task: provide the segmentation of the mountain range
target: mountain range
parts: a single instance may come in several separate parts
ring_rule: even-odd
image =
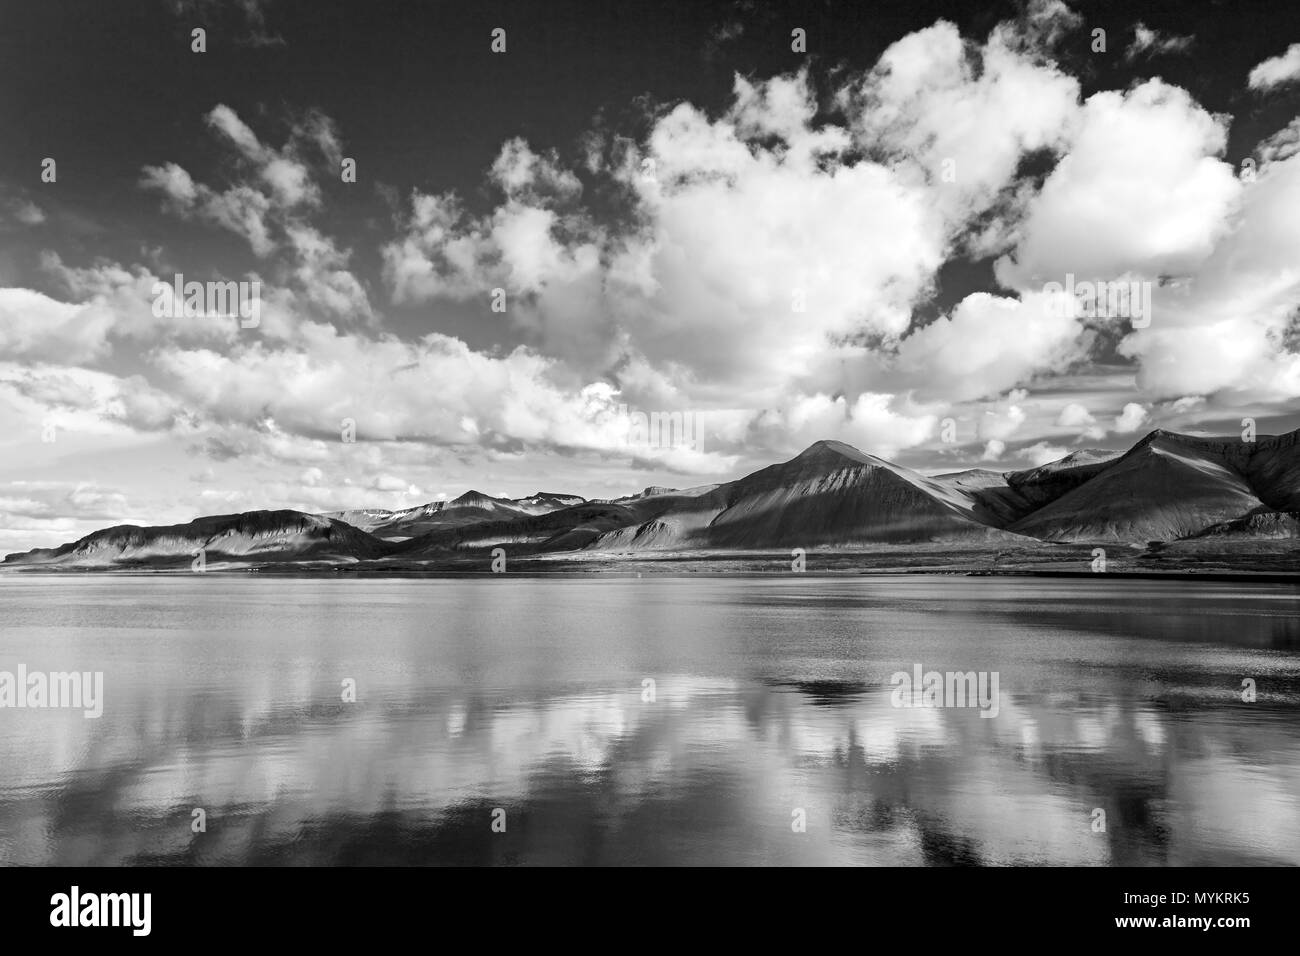
[[[1034,469],[1006,472],[978,469],[927,476],[835,441],[818,441],[796,457],[725,483],[683,490],[655,487],[618,499],[588,500],[576,495],[542,492],[516,500],[475,492],[401,511],[374,509],[315,514],[283,510],[203,517],[181,525],[158,527],[120,526],[103,529],[60,547],[7,555],[0,568],[118,569],[188,567],[201,548],[207,567],[291,566],[431,567],[485,554],[500,546],[512,556],[603,557],[744,553],[798,548],[845,551],[919,547],[1013,551],[1018,548],[1089,544],[1179,550],[1272,542],[1294,556],[1300,549],[1286,544],[1300,536],[1300,431],[1253,440],[1200,437],[1155,430],[1124,453],[1084,449]]]

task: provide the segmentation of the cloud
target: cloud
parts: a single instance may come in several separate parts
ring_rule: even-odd
[[[292,127],[289,140],[280,151],[265,145],[231,108],[219,103],[206,115],[206,124],[227,144],[232,146],[253,171],[253,178],[219,191],[195,182],[186,170],[172,162],[142,168],[141,187],[162,194],[173,211],[218,225],[244,238],[258,257],[268,257],[278,246],[277,232],[320,205],[322,196],[312,177],[311,154],[313,150],[331,161],[338,153],[337,137],[329,120],[319,114],[310,114]]]
[[[1155,288],[1151,327],[1132,331],[1120,344],[1121,352],[1139,361],[1138,385],[1147,395],[1158,398],[1226,395],[1235,403],[1259,400],[1288,400],[1300,396],[1300,360],[1292,333],[1300,306],[1300,274],[1295,269],[1294,250],[1300,247],[1300,223],[1291,211],[1300,205],[1300,154],[1283,148],[1262,159],[1253,180],[1245,181],[1211,255],[1182,283]],[[1275,137],[1265,141],[1265,153],[1281,141]]]
[[[1104,91],[1089,97],[1075,122],[1070,147],[1027,206],[1015,250],[997,262],[998,280],[1013,288],[1034,288],[1050,281],[1063,281],[1067,273],[1091,280],[1133,275],[1149,278],[1187,273],[1207,258],[1228,227],[1228,218],[1242,190],[1231,166],[1218,159],[1226,145],[1226,121],[1205,111],[1183,90],[1155,78],[1126,92]]]
[[[1080,440],[1099,441],[1107,436],[1108,431],[1085,406],[1079,403],[1071,402],[1062,407],[1054,423],[1059,427],[1067,429],[1075,433]]]
[[[335,169],[342,154],[339,137],[333,121],[318,111],[307,112],[292,124],[287,144],[279,150],[266,146],[232,109],[220,103],[207,114],[206,123],[251,166],[252,177],[219,191],[195,182],[186,170],[174,163],[143,167],[141,187],[162,194],[170,211],[222,227],[246,240],[254,254],[265,260],[278,255],[278,280],[301,304],[314,309],[316,314],[354,322],[375,323],[376,317],[363,282],[349,269],[351,254],[308,220],[322,205],[321,193],[312,176],[321,159]]]
[[[109,373],[58,365],[21,365],[11,362],[0,362],[0,412],[11,427],[21,422],[27,422],[33,434],[37,432],[34,424],[49,425],[61,432],[74,432],[81,435],[111,435],[119,439],[143,433],[167,431],[187,418],[187,412],[171,395],[155,387],[141,375],[115,376]]]
[[[1063,37],[1083,24],[1083,17],[1075,12],[1062,0],[1029,0],[1023,5],[1019,18],[999,24],[995,32],[1011,46],[1032,54],[1046,53],[1059,44]]]
[[[969,46],[950,22],[942,21],[893,43],[865,79],[840,93],[841,104],[853,115],[855,136],[866,149],[887,150],[890,157],[934,185],[930,198],[946,211],[949,231],[965,228],[971,215],[985,211],[1012,182],[1022,157],[1031,152],[1061,148],[1077,103],[1079,82],[1013,43],[1013,33],[996,29],[982,49]],[[1038,4],[1041,24],[1057,23],[1053,4]],[[951,171],[951,182],[944,179],[945,171]]]
[[[1064,311],[1048,308],[1048,297],[1040,293],[1027,294],[1020,299],[976,293],[965,298],[951,313],[912,334],[899,345],[895,368],[920,395],[941,396],[952,401],[972,400],[1002,392],[1023,382],[1037,372],[1063,368],[1081,354],[1079,321]]]
[[[98,358],[109,349],[108,336],[115,317],[110,312],[91,303],[81,305],[60,302],[36,291],[20,288],[0,288],[0,355],[31,360],[85,362]]]
[[[1121,434],[1129,434],[1138,430],[1149,418],[1149,413],[1143,406],[1137,403],[1127,403],[1120,414],[1115,418],[1115,431]]]
[[[978,435],[981,439],[993,439],[1002,441],[1014,435],[1027,420],[1027,413],[1016,401],[1022,401],[1028,394],[1022,390],[1013,393],[1010,401],[1003,410],[987,409],[977,423]]]
[[[1167,34],[1147,27],[1139,21],[1134,28],[1134,39],[1125,52],[1125,60],[1132,61],[1143,55],[1183,54],[1189,51],[1194,42],[1194,37],[1172,34]]]
[[[1029,461],[1032,467],[1039,467],[1057,460],[1065,456],[1068,452],[1067,448],[1050,444],[1043,440],[1027,447],[1020,449],[1017,456]]]
[[[1001,459],[1006,449],[1006,443],[998,439],[991,439],[986,444],[981,456],[981,461],[997,461]]]
[[[542,196],[542,183],[561,179],[544,161],[509,162],[510,155],[530,155],[514,145],[493,168],[508,198],[488,216],[468,217],[454,197],[413,196],[406,237],[385,250],[386,272],[397,301],[443,296],[466,299],[502,287],[509,297],[508,318],[538,347],[592,371],[632,357],[677,370],[675,384],[688,390],[695,379],[746,391],[778,386],[801,361],[810,361],[840,340],[866,333],[898,336],[909,325],[911,309],[942,259],[943,233],[922,193],[876,162],[842,162],[850,135],[839,127],[814,128],[815,103],[804,73],[755,84],[736,77],[733,106],[715,120],[686,103],[657,120],[643,148],[632,148],[604,169],[634,205],[636,226],[616,235],[591,227],[585,214],[563,206],[576,190]]]
[[[714,27],[710,32],[710,38],[717,44],[723,44],[740,38],[744,31],[744,23],[738,20],[731,20]]]
[[[698,402],[726,392],[729,402],[762,406],[811,399],[820,389],[796,381],[804,367],[860,359],[863,341],[895,346],[907,336],[915,308],[933,294],[934,276],[971,216],[990,210],[1012,184],[1024,155],[1062,147],[1078,97],[1078,82],[1043,62],[1008,30],[995,31],[984,46],[968,50],[952,24],[941,23],[892,45],[871,75],[850,80],[834,98],[844,122],[823,122],[807,71],[756,82],[736,76],[731,105],[715,118],[684,102],[660,113],[643,144],[607,143],[587,167],[615,182],[631,205],[630,228],[598,228],[577,202],[581,190],[575,178],[516,140],[505,145],[489,179],[506,198],[487,214],[472,215],[457,195],[412,195],[403,235],[384,249],[385,275],[394,301],[486,298],[497,287],[508,293],[507,317],[535,347],[591,374],[640,363],[655,369],[667,388]],[[1038,350],[987,387],[962,373],[964,394],[1003,390],[1063,352],[1074,328],[1053,330],[1052,348],[1037,333],[1028,337]],[[1065,15],[1059,5],[1039,4],[1035,14],[1044,30]],[[940,183],[940,165],[948,157],[957,163],[956,183]],[[915,367],[904,354],[892,374]]]
[[[278,34],[271,34],[266,30],[265,11],[271,0],[236,0],[232,3],[221,0],[171,0],[170,6],[177,17],[202,17],[205,23],[211,23],[215,17],[233,10],[238,12],[244,23],[251,31],[247,36],[235,36],[235,43],[242,46],[258,47],[283,46],[286,41]]]
[[[1258,144],[1255,152],[1262,163],[1269,164],[1288,159],[1300,152],[1300,117],[1296,117],[1288,126],[1266,138]]]
[[[1283,54],[1264,60],[1253,68],[1249,73],[1248,84],[1252,90],[1265,91],[1300,80],[1300,43],[1293,43]]]
[[[184,169],[173,163],[167,163],[162,166],[145,166],[140,183],[143,188],[161,192],[168,201],[169,207],[183,216],[202,219],[222,227],[245,239],[258,257],[268,257],[277,248],[268,220],[271,209],[271,198],[249,185],[233,186],[221,192],[196,184]]]
[[[10,221],[26,226],[34,226],[43,224],[47,218],[45,212],[35,203],[30,200],[19,197],[6,197],[0,200],[0,225]]]
[[[1067,428],[1082,428],[1092,425],[1096,419],[1083,405],[1076,403],[1070,403],[1063,408],[1057,420],[1057,424]]]
[[[934,433],[938,416],[921,410],[897,409],[892,395],[864,393],[851,403],[845,397],[822,394],[803,396],[793,400],[782,411],[770,410],[760,415],[752,424],[752,431],[765,445],[801,449],[821,439],[833,439],[846,442],[881,457],[891,458],[901,450],[919,445]]]

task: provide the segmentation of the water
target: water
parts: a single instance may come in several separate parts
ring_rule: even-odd
[[[1089,865],[1300,864],[1300,588],[1183,582],[912,577],[477,578],[458,580],[0,575],[0,670],[103,670],[105,711],[97,721],[70,710],[0,709],[0,861],[12,864],[1084,864]],[[996,718],[968,709],[892,707],[890,677],[919,663],[926,669],[998,672],[1000,695]],[[1242,679],[1256,681],[1258,700],[1242,701]],[[357,702],[342,701],[344,680],[356,681]],[[193,833],[194,809],[205,811],[207,832]],[[495,810],[504,811],[505,833],[492,832]]]

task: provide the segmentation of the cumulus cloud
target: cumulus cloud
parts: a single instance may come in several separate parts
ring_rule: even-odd
[[[997,277],[1007,286],[1020,289],[1038,287],[1072,273],[1082,279],[1112,280],[1126,274],[1149,278],[1187,273],[1206,259],[1228,228],[1228,217],[1242,190],[1232,168],[1219,158],[1226,145],[1226,120],[1204,110],[1186,91],[1155,78],[1125,92],[1103,91],[1088,97],[1074,124],[1070,147],[1027,207],[1015,250],[997,262]]]
[[[980,456],[982,461],[997,461],[1001,459],[1006,449],[1006,443],[998,439],[990,439],[986,444],[983,452]]]
[[[692,378],[759,391],[789,379],[792,369],[857,334],[900,335],[909,324],[911,309],[942,259],[943,230],[922,193],[882,164],[841,159],[852,143],[844,128],[814,126],[815,104],[806,74],[752,84],[737,76],[731,110],[714,120],[690,104],[679,104],[656,122],[645,144],[607,166],[606,172],[635,203],[636,227],[613,235],[588,227],[582,214],[566,211],[559,201],[575,192],[570,186],[557,199],[537,194],[537,183],[563,181],[543,160],[497,161],[495,176],[508,191],[506,201],[487,217],[466,217],[454,197],[413,196],[407,236],[385,250],[387,272],[398,300],[441,295],[464,298],[502,287],[510,297],[509,318],[541,348],[593,369],[631,357],[678,369],[677,385],[689,389]],[[529,156],[519,146],[508,146],[509,154]]]
[[[1024,390],[1017,390],[1009,396],[1004,408],[986,409],[978,424],[978,436],[983,439],[1005,440],[1015,434],[1027,420],[1027,413],[1017,402],[1023,401],[1028,395]]]
[[[1300,43],[1293,43],[1283,54],[1264,60],[1251,70],[1248,77],[1249,88],[1259,91],[1265,91],[1300,80]]]
[[[1083,405],[1076,403],[1070,403],[1063,408],[1057,420],[1057,424],[1069,428],[1082,428],[1092,425],[1096,419]]]
[[[892,457],[902,450],[919,444],[932,435],[937,425],[937,415],[914,409],[894,409],[892,395],[864,393],[851,403],[844,396],[812,395],[798,398],[782,411],[768,411],[759,416],[752,429],[771,446],[802,448],[820,439],[833,439],[852,444],[880,457]]]
[[[1121,434],[1129,434],[1138,430],[1149,418],[1149,414],[1146,408],[1137,403],[1127,403],[1115,420],[1115,431]]]
[[[1058,460],[1068,454],[1068,449],[1062,446],[1053,445],[1045,441],[1041,441],[1019,450],[1018,456],[1028,461],[1033,468]]]
[[[1300,201],[1300,154],[1281,149],[1262,161],[1253,180],[1242,184],[1240,198],[1225,221],[1224,234],[1207,259],[1185,282],[1156,289],[1151,326],[1131,332],[1121,344],[1121,351],[1139,362],[1138,386],[1155,398],[1228,394],[1238,402],[1256,399],[1286,400],[1300,395],[1300,359],[1289,331],[1300,308],[1300,276],[1294,266],[1294,250],[1300,247],[1300,223],[1291,212]]]
[[[1011,182],[1025,153],[1062,147],[1077,103],[1079,83],[1013,40],[1018,34],[997,29],[981,49],[965,42],[951,23],[942,21],[897,41],[884,52],[876,68],[862,82],[841,92],[841,101],[854,117],[854,132],[864,147],[887,150],[893,160],[914,167],[916,173],[937,186],[931,197],[948,212],[950,229],[964,228],[973,214],[985,211]],[[1038,4],[1038,22],[1055,35],[1062,5]]]
[[[1035,372],[1064,367],[1079,354],[1079,321],[1064,310],[1050,309],[1047,295],[1032,293],[1018,299],[975,292],[962,301],[953,312],[910,335],[898,348],[897,369],[908,376],[920,394],[934,393],[959,402],[995,394],[1022,383]]]

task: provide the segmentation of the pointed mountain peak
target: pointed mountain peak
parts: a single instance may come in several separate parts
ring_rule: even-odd
[[[500,500],[472,489],[452,500],[451,504],[467,504],[482,501],[495,501]]]
[[[881,460],[865,453],[846,443],[834,440],[819,440],[811,445],[792,460],[794,462],[832,462],[846,459],[859,464],[880,464]]]

